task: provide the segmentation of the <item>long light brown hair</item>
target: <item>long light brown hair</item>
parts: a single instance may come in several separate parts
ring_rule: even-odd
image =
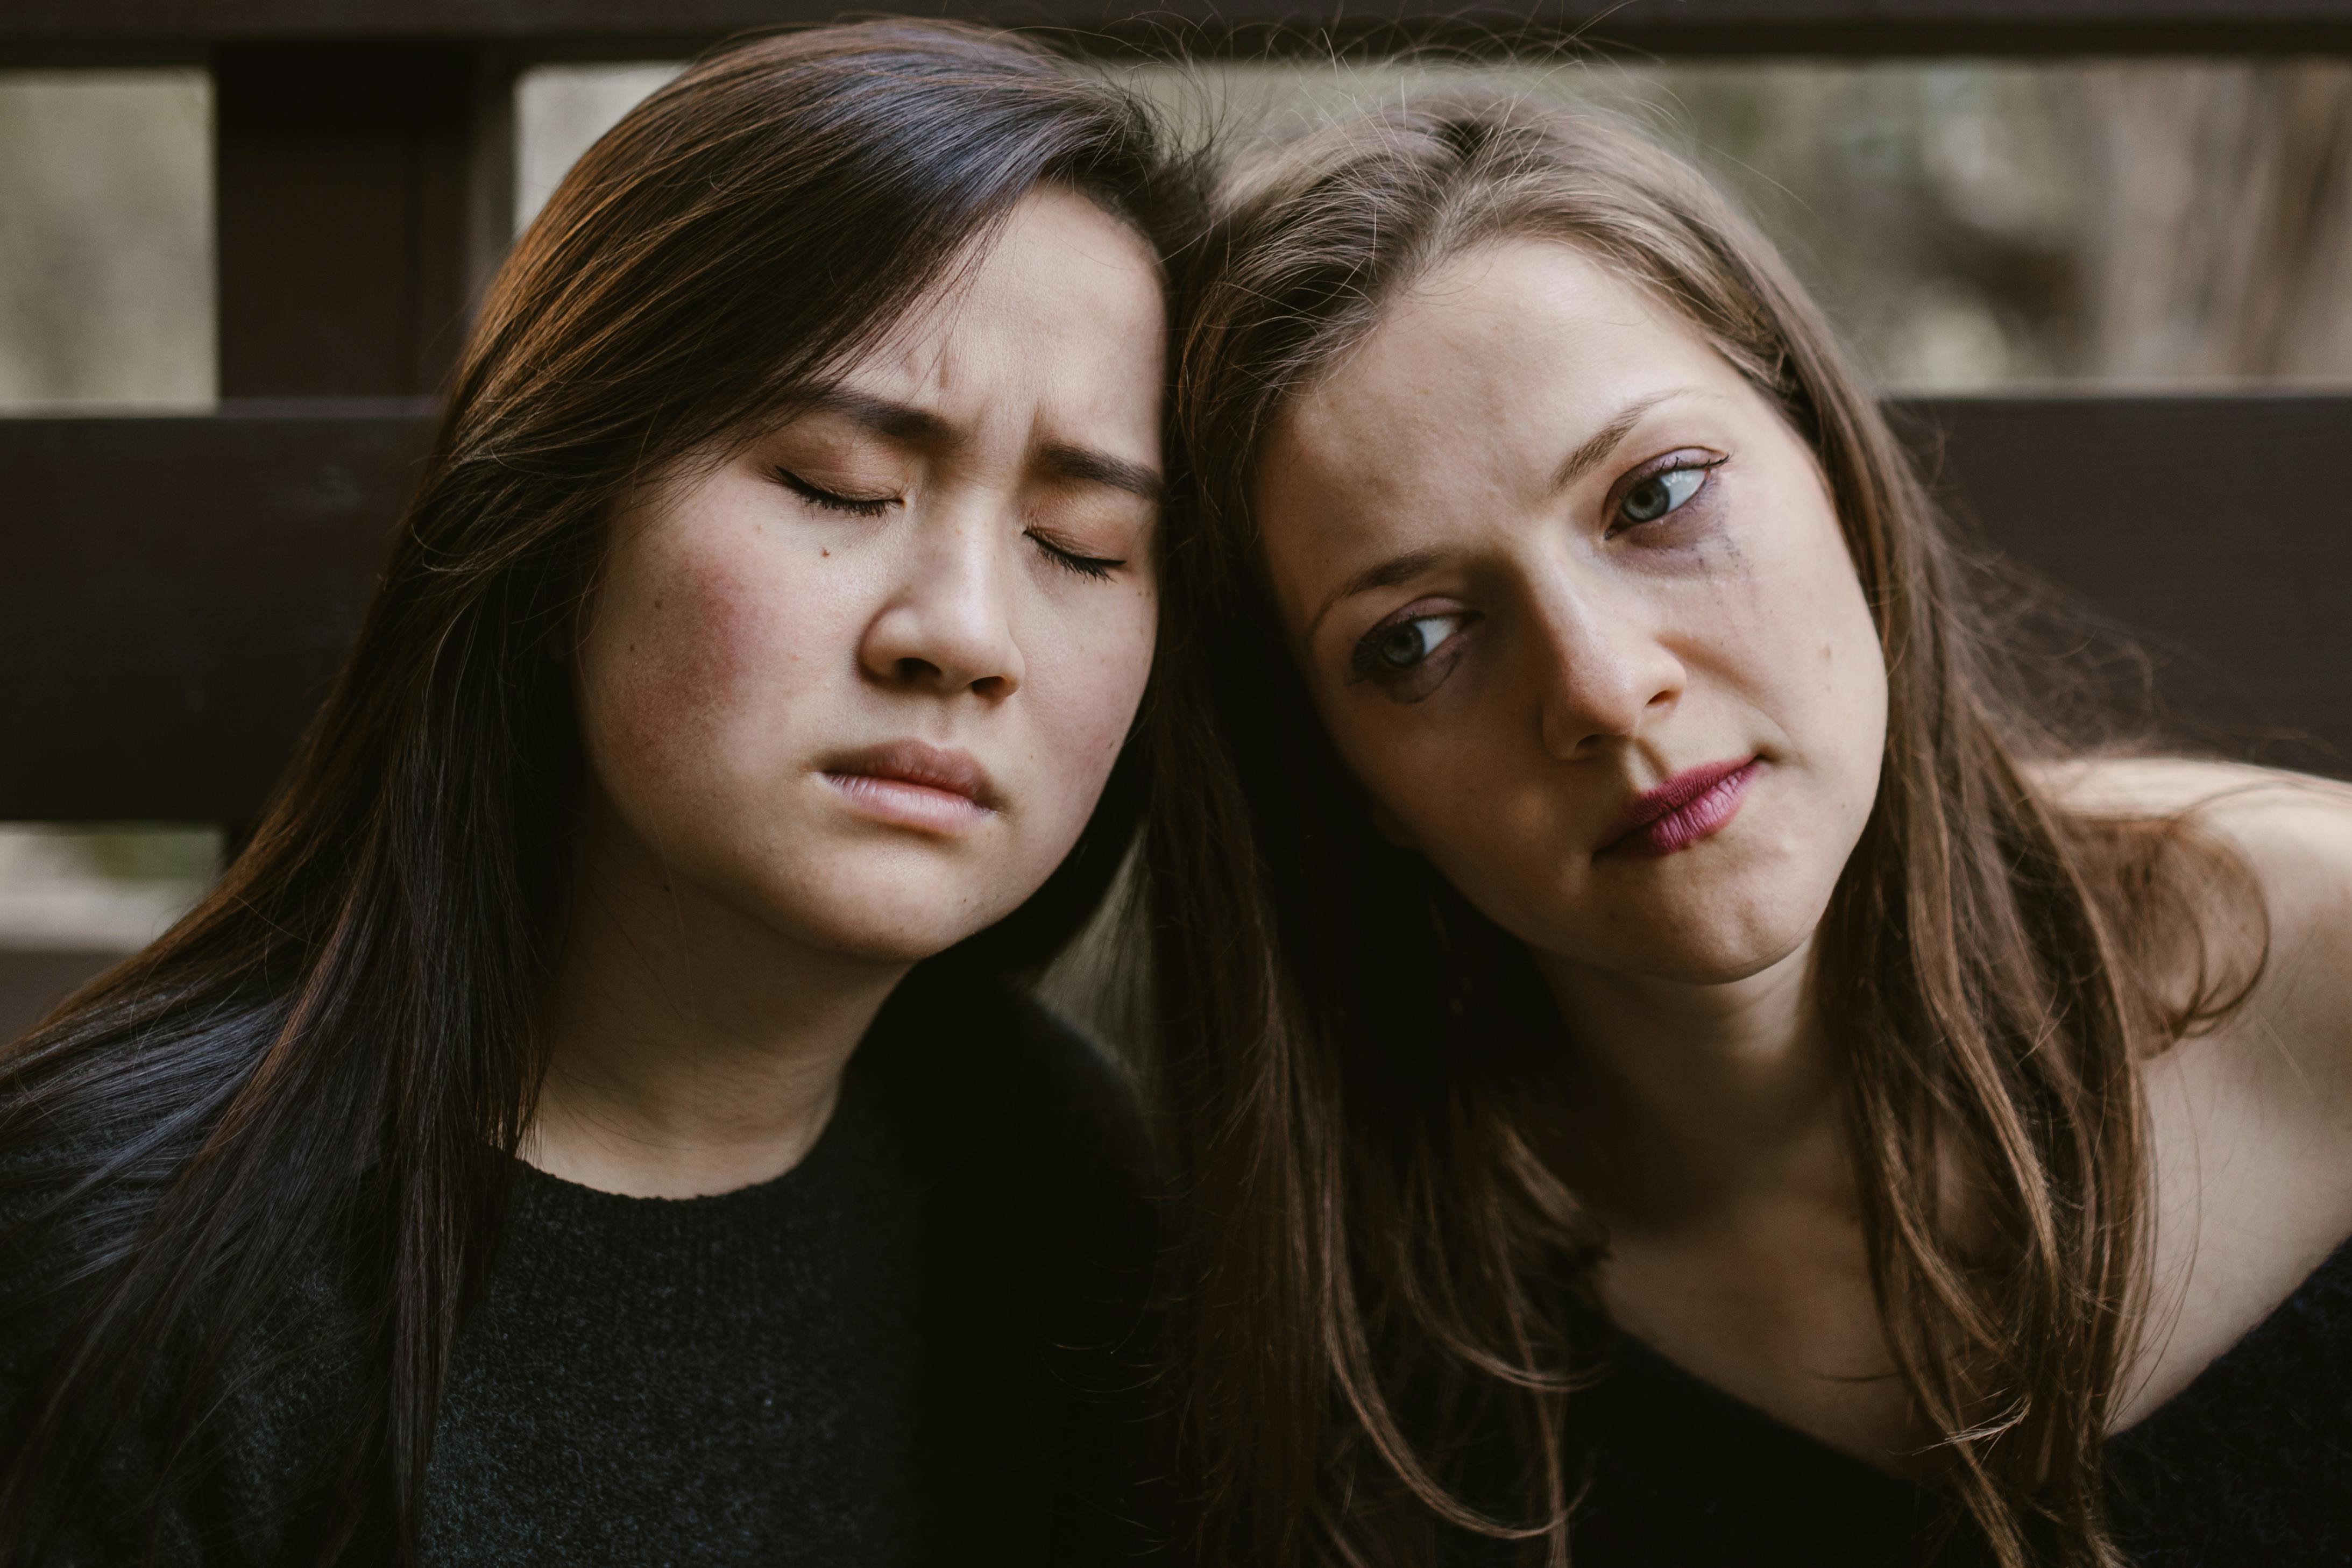
[[[1429,1562],[1448,1531],[1522,1540],[1530,1554],[1565,1562],[1577,1480],[1561,1437],[1580,1364],[1573,1322],[1603,1239],[1542,1153],[1559,1127],[1560,1028],[1517,946],[1480,917],[1420,859],[1382,841],[1320,727],[1281,633],[1262,565],[1251,501],[1261,444],[1283,403],[1369,332],[1394,295],[1444,259],[1502,236],[1557,238],[1664,302],[1774,402],[1819,458],[1880,636],[1891,691],[1881,789],[1823,919],[1816,990],[1844,1067],[1845,1121],[1879,1312],[1900,1377],[1938,1446],[1951,1542],[1969,1542],[2001,1563],[2115,1563],[2103,1519],[2102,1446],[2145,1272],[2146,1137],[2135,1063],[2242,998],[2254,971],[2237,951],[2207,947],[2199,886],[2246,890],[2242,871],[2183,823],[2091,819],[2060,810],[2030,770],[2070,746],[2032,713],[1917,476],[1823,319],[1771,248],[1692,167],[1609,119],[1437,99],[1329,130],[1240,177],[1224,198],[1183,313],[1179,417],[1190,465],[1168,549],[1150,868],[1161,1009],[1160,1071],[1188,1214],[1183,1355],[1192,1385],[1186,1436],[1208,1559],[1248,1563]],[[1971,1244],[1958,1239],[1955,1170],[1968,1174]]]
[[[405,1563],[415,1557],[424,1479],[453,1343],[493,1263],[518,1146],[545,1069],[534,1013],[567,930],[570,837],[582,770],[566,650],[602,554],[611,505],[649,479],[772,429],[965,263],[1027,193],[1049,183],[1082,193],[1171,252],[1195,225],[1194,183],[1141,100],[1014,37],[953,24],[896,20],[743,40],[712,52],[635,109],[581,158],[502,267],[457,373],[438,432],[355,649],[254,836],[210,896],[160,941],[95,983],[0,1055],[0,1372],[22,1380],[0,1389],[0,1563],[46,1562],[110,1453],[145,1443],[159,1480],[121,1530],[153,1553],[171,1508],[205,1505],[226,1444],[217,1412],[297,1280],[325,1264],[363,1314],[355,1343],[276,1340],[288,1355],[352,1368],[349,1406],[307,1476],[288,1479],[301,1516],[283,1521],[289,1561]],[[1019,911],[918,969],[907,984],[1034,972],[1072,936],[1100,900],[1135,830],[1142,769],[1130,747],[1072,854]]]

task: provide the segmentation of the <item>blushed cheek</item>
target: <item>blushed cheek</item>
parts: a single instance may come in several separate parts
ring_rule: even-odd
[[[648,789],[701,798],[719,789],[728,776],[759,768],[770,749],[798,657],[783,635],[787,622],[771,586],[740,560],[677,549],[646,549],[616,565],[633,577],[608,582],[588,644],[589,662],[582,675],[589,741],[614,794],[629,796]]]

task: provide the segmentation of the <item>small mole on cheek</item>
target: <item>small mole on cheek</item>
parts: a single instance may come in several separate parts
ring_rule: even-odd
[[[821,548],[820,553],[822,557],[829,559],[829,549],[824,549]]]

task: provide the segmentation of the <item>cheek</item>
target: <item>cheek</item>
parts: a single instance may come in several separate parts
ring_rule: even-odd
[[[1719,615],[1717,665],[1735,701],[1752,710],[1762,728],[1753,737],[1787,769],[1776,793],[1780,807],[1758,817],[1750,839],[1771,846],[1792,897],[1809,902],[1842,870],[1874,804],[1885,742],[1887,680],[1875,625],[1834,518],[1822,514],[1790,530],[1773,549],[1759,539],[1751,546],[1753,572]]]
[[[1152,660],[1156,607],[1150,590],[1139,588],[1090,606],[1084,612],[1048,623],[1024,641],[1029,688],[1021,695],[1033,700],[1032,796],[1046,807],[1049,817],[1073,838],[1092,809],[1128,736],[1148,679]]]
[[[649,788],[701,800],[723,791],[727,779],[772,769],[784,740],[791,697],[813,677],[811,649],[825,636],[824,605],[795,603],[783,575],[761,558],[759,535],[671,525],[618,549],[592,613],[583,649],[580,685],[583,731],[593,760],[616,796],[635,795]]]

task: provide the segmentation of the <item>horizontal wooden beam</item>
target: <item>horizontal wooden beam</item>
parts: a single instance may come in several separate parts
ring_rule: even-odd
[[[1323,50],[1333,41],[1384,48],[1427,41],[1494,48],[1581,42],[1596,47],[1681,56],[1969,56],[2352,54],[2352,6],[2344,0],[1534,0],[1523,5],[1407,0],[1362,7],[1328,0],[1178,0],[1147,8],[1097,0],[945,0],[905,11],[1064,30],[1106,52],[1172,45],[1202,55]],[[89,65],[198,57],[212,45],[261,40],[426,39],[498,46],[522,60],[681,57],[734,32],[831,20],[843,13],[837,0],[11,0],[0,12],[0,65]]]
[[[0,419],[0,492],[11,499],[0,569],[0,819],[241,821],[253,813],[354,635],[430,435],[429,404],[352,401],[237,405],[206,417]],[[2057,584],[2151,652],[2157,693],[2192,738],[2231,752],[2338,773],[2352,771],[2352,394],[2253,393],[2235,395],[1969,397],[1908,401],[1895,417],[1968,536]]]

